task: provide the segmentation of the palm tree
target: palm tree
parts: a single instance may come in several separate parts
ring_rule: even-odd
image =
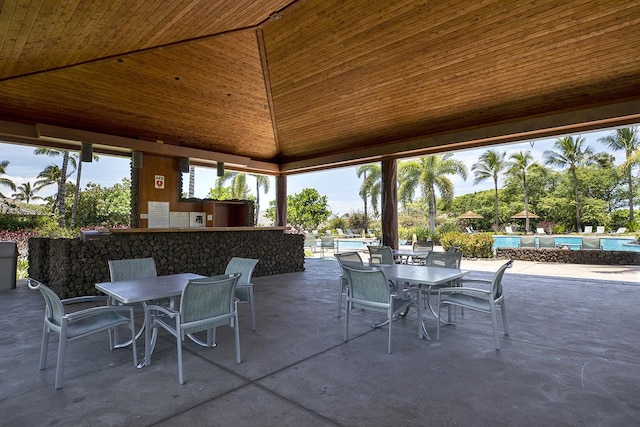
[[[530,223],[528,205],[528,200],[527,173],[534,164],[530,150],[525,152],[521,151],[510,156],[511,161],[508,166],[507,173],[512,176],[518,176],[522,181],[523,185],[525,213],[525,232],[529,233],[530,227]]]
[[[364,203],[364,226],[365,230],[368,230],[368,221],[369,217],[367,200],[370,198],[373,211],[376,218],[379,214],[378,209],[378,201],[381,191],[381,167],[377,164],[366,164],[358,167],[356,171],[358,178],[363,177],[363,182],[360,189],[359,194]]]
[[[17,192],[12,195],[13,198],[17,200],[24,201],[27,205],[32,200],[41,199],[42,201],[42,197],[36,195],[37,190],[31,186],[31,183],[27,182],[17,187]]]
[[[79,195],[81,187],[82,162],[79,154],[73,156],[72,159],[76,162],[77,166],[76,171],[76,183],[74,191],[74,202],[72,210],[71,221],[70,227],[75,229],[76,223],[77,213],[78,207]],[[96,155],[92,155],[94,161],[99,161],[99,157]]]
[[[60,150],[48,148],[41,148],[43,147],[35,149],[34,154],[39,155],[46,155],[52,157],[62,156],[62,164],[60,168],[60,177],[58,183],[58,189],[56,197],[56,203],[59,216],[59,227],[66,227],[65,210],[65,202],[66,182],[68,166],[70,161],[69,150]],[[71,161],[75,166],[75,158]]]
[[[260,200],[260,188],[262,188],[265,194],[268,193],[270,185],[269,178],[264,175],[253,175],[256,180],[256,192],[255,215],[255,224],[257,227],[259,218]]]
[[[621,167],[626,175],[628,187],[629,221],[634,221],[634,203],[633,180],[632,167],[640,162],[640,142],[638,139],[638,127],[616,129],[614,134],[599,138],[598,141],[607,144],[612,150],[624,150],[625,154],[626,160]]]
[[[13,190],[14,191],[16,191],[16,185],[11,179],[3,177],[0,177],[0,185],[6,186]],[[6,169],[10,162],[5,160],[0,162],[0,175],[2,175],[6,174]],[[5,197],[1,192],[0,195],[1,198],[5,198]]]
[[[420,158],[414,161],[409,161],[400,163],[399,168],[399,198],[402,200],[412,200],[416,188],[420,189],[422,196],[427,202],[431,233],[435,233],[436,201],[436,188],[440,194],[443,201],[449,203],[453,200],[454,194],[453,184],[446,175],[460,175],[465,181],[467,177],[467,169],[463,162],[452,158],[454,154],[449,153],[442,155],[434,155]]]
[[[216,189],[221,190],[226,182],[230,181],[230,199],[246,199],[249,190],[246,183],[246,174],[242,173],[235,172],[225,171],[224,175],[216,180]]]
[[[568,168],[570,172],[573,181],[576,212],[576,231],[581,232],[579,193],[579,183],[576,170],[577,167],[586,163],[593,154],[592,149],[588,146],[583,146],[585,141],[583,137],[578,137],[574,140],[571,136],[557,139],[554,144],[556,151],[550,150],[546,150],[543,154],[546,159],[545,164],[555,166],[562,168]]]
[[[472,166],[475,176],[474,181],[474,185],[492,177],[494,184],[495,197],[494,204],[494,213],[495,217],[494,221],[495,229],[499,229],[499,212],[498,207],[499,203],[498,192],[498,182],[501,172],[507,167],[507,163],[505,161],[505,152],[500,153],[500,152],[493,150],[487,150],[480,156],[479,161]]]

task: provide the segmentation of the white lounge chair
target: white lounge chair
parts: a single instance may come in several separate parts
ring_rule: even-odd
[[[545,228],[539,227],[537,228],[536,229],[536,234],[540,234],[543,235],[547,234],[545,230],[543,229]]]
[[[585,226],[584,229],[584,234],[589,234],[593,233],[593,227],[591,226]]]
[[[628,230],[624,227],[621,227],[619,228],[614,232],[611,234],[623,234]]]
[[[597,226],[596,229],[596,234],[604,234],[605,231],[605,227],[603,226]]]
[[[505,229],[506,233],[510,235],[515,234],[515,233],[512,228],[511,226],[506,226]]]

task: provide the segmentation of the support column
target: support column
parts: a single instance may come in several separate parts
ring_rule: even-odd
[[[390,247],[394,249],[398,249],[398,225],[397,202],[397,163],[396,159],[384,159],[381,163],[382,180],[381,209],[382,244]]]
[[[275,226],[287,226],[287,177],[282,175],[276,177],[276,205]]]

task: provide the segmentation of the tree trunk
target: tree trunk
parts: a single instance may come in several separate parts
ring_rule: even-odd
[[[395,159],[386,159],[382,161],[382,192],[381,196],[382,206],[381,218],[382,228],[382,244],[390,247],[394,249],[398,249],[398,229],[397,206],[397,164]]]
[[[82,168],[82,163],[83,163],[81,159],[79,159],[78,165],[76,173],[76,186],[74,194],[74,204],[72,210],[71,221],[71,225],[70,225],[72,229],[76,227],[76,223],[78,207],[80,188]]]
[[[190,198],[194,198],[195,188],[195,168],[194,166],[190,166],[189,171],[189,184],[188,197]]]
[[[498,231],[499,227],[499,208],[498,187],[498,183],[497,178],[495,181],[494,179],[495,199],[494,203],[495,223],[494,221],[495,226],[495,230],[493,231]]]
[[[576,206],[576,231],[579,232],[581,231],[580,212],[579,193],[578,184],[578,180],[575,168],[571,169],[574,185],[574,191]]]
[[[634,204],[633,181],[633,177],[631,167],[629,167],[627,175],[628,183],[628,188],[629,210],[629,222],[633,222],[634,220]]]
[[[65,150],[63,152],[63,158],[62,165],[60,173],[60,180],[58,184],[58,188],[57,201],[59,217],[59,226],[63,228],[66,227],[65,208],[66,182],[69,157],[69,151]]]

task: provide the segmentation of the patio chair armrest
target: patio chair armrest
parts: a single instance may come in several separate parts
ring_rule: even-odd
[[[445,294],[461,293],[474,294],[478,294],[484,296],[490,295],[492,291],[482,289],[465,287],[451,287],[449,288],[442,288],[438,290],[438,295]]]
[[[68,313],[62,316],[69,322],[73,322],[101,314],[101,313],[121,311],[124,312],[128,312],[133,316],[133,306],[106,306],[94,307],[72,313]]]
[[[466,279],[462,278],[463,279],[459,279],[460,283],[472,283],[491,284],[492,282],[492,280],[486,279],[482,279],[470,278]]]
[[[75,297],[61,300],[62,305],[67,305],[80,303],[91,302],[105,302],[105,304],[108,300],[108,296],[82,296],[80,297]]]
[[[169,307],[157,305],[146,305],[145,308],[145,312],[148,311],[152,311],[161,312],[170,317],[173,318],[179,315],[181,313],[180,312]]]

